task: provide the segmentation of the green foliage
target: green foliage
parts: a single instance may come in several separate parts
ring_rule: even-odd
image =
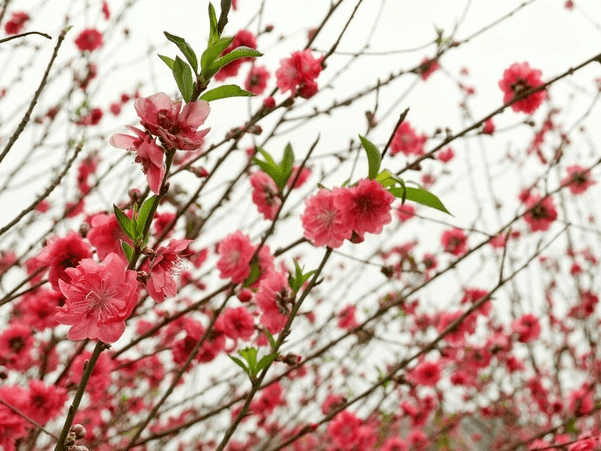
[[[254,94],[250,92],[243,89],[236,85],[223,85],[206,92],[199,99],[205,100],[209,102],[215,100],[231,97],[245,97],[254,96]]]
[[[295,274],[289,273],[288,278],[288,282],[290,287],[294,293],[298,293],[302,287],[305,282],[317,271],[315,269],[304,274],[302,269],[299,265],[296,259],[293,260],[295,268]]]
[[[261,160],[255,156],[252,161],[263,170],[267,174],[269,175],[276,184],[279,190],[283,190],[292,173],[294,161],[295,157],[292,148],[289,143],[284,150],[284,155],[281,162],[276,162],[270,154],[263,149],[259,148],[258,153],[265,159]]]
[[[196,72],[198,69],[198,62],[197,57],[195,53],[189,44],[182,38],[169,33],[165,31],[164,34],[168,40],[176,44],[179,49],[187,59],[191,66],[193,71]]]
[[[177,56],[174,63],[172,71],[179,90],[185,102],[190,102],[195,86],[190,66]]]
[[[258,374],[262,370],[274,361],[277,356],[277,353],[273,353],[264,356],[257,362],[258,350],[254,347],[248,347],[238,351],[238,353],[243,359],[229,355],[230,359],[243,369],[252,381]]]
[[[367,154],[368,164],[368,176],[371,181],[377,177],[380,170],[381,160],[381,154],[377,147],[371,142],[364,137],[360,135],[359,136],[361,143]]]

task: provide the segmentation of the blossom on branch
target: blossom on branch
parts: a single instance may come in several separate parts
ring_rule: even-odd
[[[6,23],[4,27],[5,31],[7,35],[15,35],[21,32],[24,28],[25,24],[30,18],[28,14],[24,12],[13,12],[10,18]]]
[[[178,264],[182,257],[187,253],[186,249],[192,240],[180,240],[172,239],[167,246],[160,247],[157,251],[149,266],[149,270],[150,276],[146,285],[146,289],[149,295],[157,302],[163,302],[166,297],[174,297],[178,291],[174,277],[178,270]]]
[[[168,149],[195,150],[202,146],[204,137],[210,129],[197,130],[204,123],[210,112],[209,102],[203,100],[187,103],[182,109],[180,101],[173,102],[166,93],[161,92],[146,98],[142,97],[136,100],[134,105],[142,125],[153,135],[158,136]]]
[[[567,185],[569,188],[571,193],[575,195],[581,194],[585,192],[588,188],[597,182],[591,179],[590,171],[579,165],[572,165],[567,168],[568,176],[561,180],[562,185]]]
[[[499,86],[504,93],[503,102],[507,103],[520,96],[525,92],[538,87],[544,84],[540,77],[542,74],[541,70],[532,69],[526,61],[522,63],[514,63],[509,68],[504,71],[503,77],[499,82]],[[515,112],[522,112],[531,114],[537,110],[547,96],[545,90],[540,90],[512,104],[511,107]]]
[[[138,285],[136,272],[127,269],[127,265],[116,253],[110,253],[104,260],[102,266],[91,259],[83,259],[76,268],[69,268],[65,271],[70,277],[70,282],[59,281],[60,290],[66,298],[65,305],[57,308],[55,318],[59,323],[72,326],[68,333],[68,337],[73,340],[90,339],[98,339],[106,343],[113,343],[119,339],[125,330],[125,321],[131,314],[138,300]]]
[[[300,96],[307,99],[313,96],[318,90],[316,79],[319,75],[322,69],[322,58],[314,58],[309,49],[302,51],[293,52],[290,58],[285,58],[280,61],[280,68],[276,71],[277,87],[284,93],[290,90],[293,97],[296,93],[297,89]]]
[[[409,122],[404,121],[396,130],[390,145],[391,155],[393,156],[401,152],[406,155],[424,155],[424,146],[427,140],[427,136],[424,134],[418,135]]]
[[[148,184],[150,188],[154,193],[159,194],[160,188],[165,175],[164,154],[163,149],[157,145],[152,136],[135,127],[127,126],[128,129],[133,132],[136,136],[121,134],[115,134],[110,139],[110,143],[115,147],[136,152],[136,156],[135,161],[142,165],[142,169],[147,178]]]
[[[529,225],[531,231],[544,231],[548,230],[550,226],[557,218],[557,211],[553,202],[552,198],[548,196],[544,198],[537,196],[528,196],[525,200],[525,206],[529,209],[524,215],[524,219]]]
[[[86,50],[93,51],[99,48],[103,45],[103,37],[102,33],[97,30],[93,28],[89,28],[82,31],[75,40],[75,43],[78,48],[82,52]]]
[[[343,220],[342,210],[335,205],[334,199],[343,189],[335,189],[331,191],[324,189],[320,189],[317,193],[305,200],[305,211],[300,215],[304,231],[304,237],[312,242],[316,246],[327,246],[331,248],[337,248],[342,245],[345,239],[350,239],[352,233],[352,229],[348,223]]]

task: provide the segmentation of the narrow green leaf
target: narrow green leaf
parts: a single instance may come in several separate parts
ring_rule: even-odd
[[[244,370],[244,372],[250,376],[250,374],[249,370],[243,362],[239,358],[232,356],[228,354],[228,357],[231,359]]]
[[[420,204],[425,205],[445,213],[452,215],[435,195],[421,188],[405,187],[407,188],[392,188],[388,190],[397,197],[402,197],[404,192],[407,200],[410,200]]]
[[[239,47],[230,52],[214,61],[209,68],[212,73],[216,73],[220,69],[226,65],[233,61],[241,58],[254,57],[259,57],[263,55],[262,53],[254,49],[244,46]]]
[[[164,34],[168,40],[172,42],[177,45],[177,46],[184,55],[192,67],[192,68],[195,73],[198,69],[198,62],[197,57],[195,53],[189,44],[182,38],[178,36],[169,33],[165,31]]]
[[[194,88],[194,82],[192,76],[192,71],[189,65],[185,63],[178,55],[175,60],[173,70],[173,74],[179,89],[185,102],[189,102],[191,98]]]
[[[121,228],[126,235],[131,239],[135,239],[135,235],[134,224],[132,220],[117,206],[113,204],[113,209],[117,220]]]
[[[172,70],[175,62],[172,58],[162,55],[158,54],[159,58]]]
[[[264,331],[266,335],[267,336],[272,349],[274,349],[276,346],[276,342],[273,336],[269,331],[270,330],[265,329]]]
[[[141,207],[137,217],[136,226],[136,233],[137,237],[140,237],[146,223],[149,214],[152,209],[154,203],[156,199],[156,195],[153,196],[145,200]]]
[[[209,46],[213,44],[219,38],[218,25],[215,9],[209,1],[209,12],[210,28],[209,43],[208,41]]]
[[[131,259],[133,255],[133,250],[129,244],[123,241],[121,241],[121,246],[128,260],[128,262],[132,260]]]
[[[363,136],[359,135],[361,143],[367,154],[368,164],[368,176],[370,180],[372,180],[377,177],[380,170],[381,160],[381,156],[380,152],[377,147]]]
[[[295,157],[291,145],[288,143],[285,148],[283,157],[282,161],[280,165],[282,175],[285,180],[284,184],[286,184],[292,173]],[[283,185],[281,188],[283,189]]]
[[[218,39],[215,43],[207,47],[201,56],[201,75],[210,78],[207,72],[208,70],[214,62],[221,54],[231,43],[235,37],[223,37]]]
[[[215,100],[231,97],[245,97],[254,96],[254,94],[250,92],[243,89],[236,85],[223,85],[206,92],[199,99],[205,100],[209,102]]]

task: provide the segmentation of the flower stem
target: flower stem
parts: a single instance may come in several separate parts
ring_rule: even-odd
[[[85,364],[85,368],[81,380],[74,398],[69,410],[56,446],[53,451],[65,451],[65,443],[76,413],[95,365],[102,351],[108,349],[108,345],[98,340],[89,361]]]

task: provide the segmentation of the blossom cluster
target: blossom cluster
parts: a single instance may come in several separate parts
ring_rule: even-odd
[[[379,234],[385,225],[392,221],[391,204],[396,198],[382,186],[378,181],[363,179],[354,187],[336,188],[332,190],[320,189],[318,193],[305,200],[305,209],[301,217],[305,238],[309,240],[316,246],[326,246],[332,248],[340,247],[346,239],[356,242],[360,242],[364,240],[365,233]]]

